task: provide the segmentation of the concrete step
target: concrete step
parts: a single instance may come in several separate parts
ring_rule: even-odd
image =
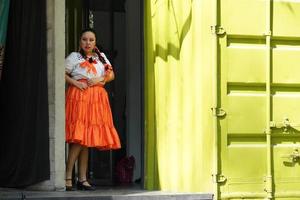
[[[0,189],[0,200],[30,200],[28,199],[36,200],[40,199],[45,200],[80,200],[78,199],[87,200],[213,200],[213,194],[197,193],[179,193],[156,191],[139,190],[125,189],[117,189],[99,188],[95,191],[73,191],[69,192],[63,191],[41,191],[9,190]]]

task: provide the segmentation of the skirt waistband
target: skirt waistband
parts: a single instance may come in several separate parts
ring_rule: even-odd
[[[87,83],[88,81],[88,79],[79,79],[76,81]],[[95,84],[97,85],[90,86],[88,87],[100,86],[98,87],[103,87],[103,85],[101,84]]]

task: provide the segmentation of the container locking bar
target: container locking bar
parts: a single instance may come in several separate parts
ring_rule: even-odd
[[[292,162],[299,162],[300,160],[300,154],[298,149],[294,149],[294,150],[291,154],[283,155],[282,154],[281,158],[287,158]]]
[[[271,121],[270,124],[270,128],[278,129],[283,128],[285,133],[286,132],[287,132],[289,128],[296,127],[300,127],[300,124],[298,123],[299,124],[295,123],[291,123],[288,118],[286,118],[282,121],[284,122],[277,122]]]

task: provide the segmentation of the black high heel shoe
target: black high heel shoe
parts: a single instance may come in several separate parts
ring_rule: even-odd
[[[93,187],[95,186],[89,185],[90,186],[82,184],[86,182],[88,183],[88,181],[86,180],[82,180],[84,181],[77,181],[77,189],[80,190],[86,190],[93,191],[97,188]]]
[[[67,191],[75,191],[75,187],[74,189],[72,185],[71,186],[67,186],[66,184],[65,189]],[[72,179],[70,178],[68,179],[64,179],[67,181],[72,181]]]

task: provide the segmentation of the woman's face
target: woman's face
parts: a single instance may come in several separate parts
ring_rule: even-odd
[[[83,52],[84,51],[86,55],[91,54],[93,49],[95,48],[96,42],[96,38],[94,33],[92,32],[86,32],[82,34],[80,41],[80,46],[82,50],[83,48]]]

